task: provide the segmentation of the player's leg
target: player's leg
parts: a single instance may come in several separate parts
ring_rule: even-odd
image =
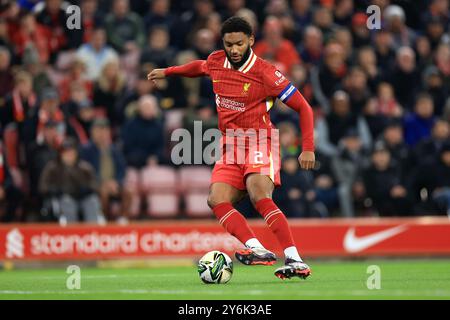
[[[229,184],[221,182],[216,182],[211,185],[208,200],[208,204],[225,230],[234,236],[248,248],[236,252],[236,257],[246,256],[241,261],[248,265],[254,265],[258,264],[267,265],[272,265],[276,260],[275,254],[265,249],[256,237],[253,231],[252,231],[243,215],[235,209],[233,205],[239,202],[247,193],[245,190],[241,190]]]
[[[262,215],[271,230],[277,238],[284,251],[286,259],[285,266],[276,270],[275,275],[281,278],[289,278],[293,276],[297,276],[305,278],[311,273],[310,269],[302,260],[296,248],[288,222],[284,214],[272,200],[272,193],[274,189],[274,183],[268,176],[256,173],[252,173],[247,176],[246,185],[251,201],[256,210]]]

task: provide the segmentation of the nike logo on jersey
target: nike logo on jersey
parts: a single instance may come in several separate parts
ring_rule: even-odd
[[[343,246],[346,251],[350,253],[356,253],[364,250],[403,232],[408,228],[404,225],[399,226],[395,227],[385,230],[368,235],[359,237],[355,236],[355,228],[353,227],[348,230],[344,238]]]
[[[219,80],[214,80],[213,78],[213,83],[217,83],[221,81]]]

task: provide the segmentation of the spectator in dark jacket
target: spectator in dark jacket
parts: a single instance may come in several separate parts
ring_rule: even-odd
[[[103,211],[109,216],[111,212],[110,205],[112,199],[120,200],[121,206],[120,215],[119,219],[124,222],[129,215],[129,210],[131,195],[124,187],[124,181],[126,166],[124,157],[117,147],[111,141],[111,132],[108,120],[104,119],[97,119],[92,126],[92,137],[91,142],[81,148],[80,157],[91,164],[95,170],[100,188],[100,195]]]
[[[415,163],[421,165],[426,163],[432,161],[438,157],[440,152],[442,148],[446,142],[450,141],[450,126],[448,122],[439,118],[434,124],[432,129],[431,136],[422,140],[415,146],[414,151],[414,157]]]
[[[380,216],[389,216],[408,215],[411,210],[410,202],[408,198],[407,190],[401,180],[401,173],[397,164],[391,159],[391,154],[382,141],[376,145],[372,154],[370,167],[364,170],[363,174],[363,178],[366,194],[373,202],[373,206],[376,208]]]
[[[450,217],[450,140],[442,148],[437,161],[437,165],[433,167],[432,174],[433,178],[431,182],[431,188],[433,191],[432,195],[433,199],[439,207],[444,212]]]
[[[311,171],[307,171],[299,170],[299,163],[296,155],[289,155],[283,159],[282,165],[282,169],[280,173],[283,183],[281,187],[275,191],[274,197],[278,205],[288,217],[324,217],[328,216],[328,210],[323,204],[318,202],[315,190],[314,189],[314,177]]]
[[[10,222],[16,219],[16,212],[18,208],[23,197],[23,195],[20,190],[15,187],[7,165],[1,139],[0,140],[0,222]]]
[[[30,177],[30,192],[32,196],[38,196],[38,184],[42,173],[47,163],[56,160],[58,157],[58,151],[59,145],[62,139],[57,129],[58,123],[49,120],[44,126],[42,135],[44,136],[42,142],[34,141],[29,146],[27,155],[28,163],[28,170]]]
[[[79,221],[78,212],[81,209],[85,222],[104,224],[104,219],[98,194],[98,185],[94,170],[90,164],[78,158],[77,143],[72,139],[67,139],[62,145],[58,159],[50,162],[46,165],[39,181],[39,191],[46,200],[45,208],[53,208],[53,214],[57,216],[62,225]]]
[[[406,178],[409,172],[412,167],[412,153],[410,149],[406,144],[404,140],[403,132],[403,128],[401,122],[396,120],[392,120],[387,123],[385,128],[380,137],[379,141],[383,142],[386,148],[387,148],[391,155],[392,160],[399,164],[400,170],[401,170],[402,178]]]
[[[159,115],[159,109],[156,98],[150,95],[146,95],[141,97],[138,103],[138,114],[124,125],[122,132],[122,136],[124,147],[124,153],[128,166],[140,169],[151,163],[157,163],[162,161],[164,148],[164,127]]]
[[[112,12],[106,16],[105,21],[104,21],[109,43],[118,51],[122,53],[136,50],[143,47],[145,41],[144,26],[142,19],[138,14],[130,11],[129,6],[129,0],[114,0],[112,7]]]

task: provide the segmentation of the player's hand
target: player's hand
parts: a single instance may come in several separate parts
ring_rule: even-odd
[[[303,151],[298,158],[300,165],[301,168],[306,170],[313,169],[315,164],[315,156],[314,152],[310,151]]]
[[[150,72],[147,76],[148,80],[152,80],[156,85],[156,80],[165,79],[165,76],[166,78],[164,71],[166,70],[163,68],[159,69],[155,69]]]

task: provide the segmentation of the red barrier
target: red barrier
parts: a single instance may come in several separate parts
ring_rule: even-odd
[[[73,259],[147,258],[157,256],[199,256],[210,250],[219,250],[232,254],[235,249],[241,247],[240,243],[225,232],[216,221],[164,221],[124,226],[111,225],[103,226],[77,225],[62,227],[57,225],[45,224],[0,225],[0,260],[48,260]],[[310,257],[387,256],[450,256],[450,220],[446,218],[433,218],[425,217],[413,219],[359,219],[291,220],[292,232],[302,255]],[[255,220],[250,223],[261,242],[268,248],[280,253],[280,248],[276,240],[262,221]]]

